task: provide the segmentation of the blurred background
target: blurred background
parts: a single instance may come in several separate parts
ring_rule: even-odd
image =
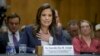
[[[78,20],[85,19],[89,20],[91,23],[95,24],[100,23],[100,0],[0,0],[0,11],[1,15],[3,13],[7,15],[9,15],[11,13],[15,12],[20,16],[22,20],[21,21],[21,26],[24,25],[26,25],[34,23],[35,21],[36,14],[37,10],[39,7],[40,6],[44,3],[48,3],[52,5],[55,9],[57,9],[59,14],[62,25],[65,27],[68,21],[72,19]],[[4,9],[1,9],[2,8]]]

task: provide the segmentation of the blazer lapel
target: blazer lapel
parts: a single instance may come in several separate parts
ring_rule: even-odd
[[[37,37],[36,40],[35,40],[37,44],[35,45],[41,45],[41,39],[40,41]]]
[[[41,46],[41,40],[37,40],[39,46],[40,44]]]
[[[19,38],[23,37],[22,36],[22,33],[20,31],[19,34],[20,35]]]
[[[6,31],[3,35],[3,36],[8,44],[9,41],[8,34]]]

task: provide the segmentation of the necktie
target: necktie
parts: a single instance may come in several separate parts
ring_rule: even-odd
[[[13,41],[15,48],[16,52],[18,53],[19,50],[17,49],[19,49],[18,44],[18,43],[17,39],[14,33],[13,35]]]
[[[16,48],[17,45],[17,41],[18,42],[16,37],[14,33],[13,36],[13,42]]]

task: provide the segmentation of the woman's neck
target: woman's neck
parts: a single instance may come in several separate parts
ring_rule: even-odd
[[[82,35],[82,37],[86,40],[91,39],[91,36],[89,35]]]
[[[47,34],[49,31],[48,27],[41,27],[41,29],[39,29],[43,32],[41,33]]]

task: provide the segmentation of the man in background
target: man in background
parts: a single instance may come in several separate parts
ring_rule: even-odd
[[[95,27],[95,33],[96,37],[100,39],[100,24],[97,24]]]
[[[19,32],[20,21],[20,17],[16,14],[10,14],[12,15],[8,16],[5,22],[8,29],[7,32],[2,32],[1,36],[0,37],[2,38],[0,47],[1,51],[0,49],[1,53],[5,53],[6,51],[6,47],[8,43],[9,42],[13,44],[15,48],[17,54],[19,50],[19,48],[18,47],[20,38],[21,36],[21,32]]]

